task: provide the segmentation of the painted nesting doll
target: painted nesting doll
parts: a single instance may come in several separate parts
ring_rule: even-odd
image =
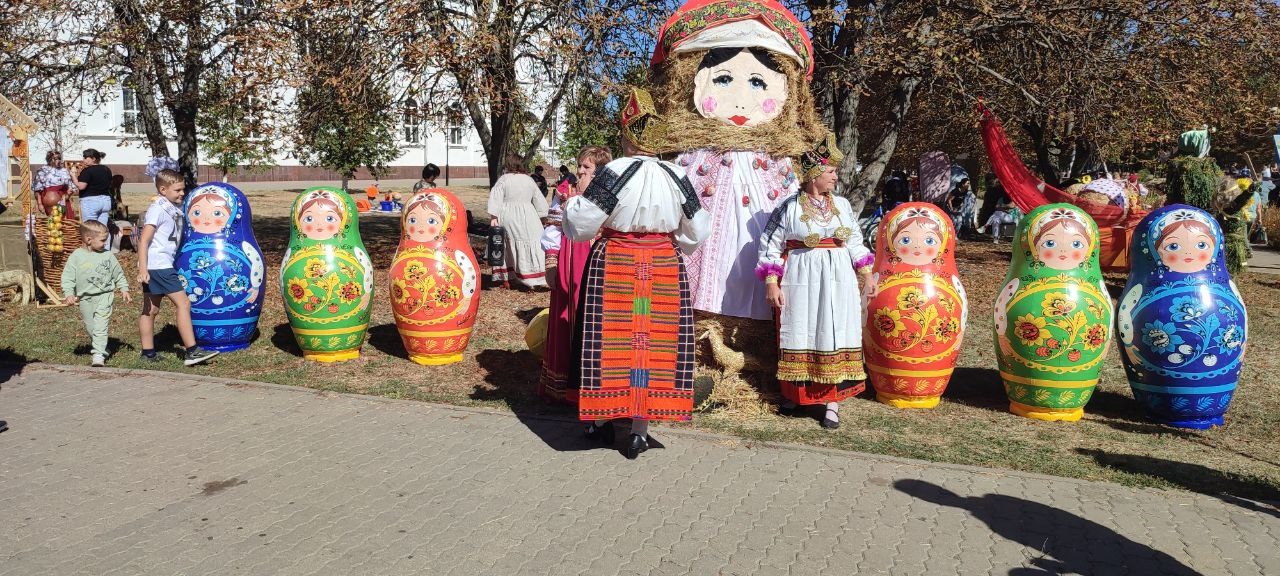
[[[1083,414],[1083,408],[1093,394],[1109,341],[1112,307],[1099,268],[1098,228],[1089,215],[1071,204],[1051,204],[1034,209],[1019,222],[1013,247],[1013,262],[994,307],[995,336],[999,369],[1013,414],[1049,421],[1077,421]]]
[[[289,245],[281,270],[281,290],[287,316],[296,339],[306,358],[322,362],[335,362],[357,358],[368,326],[373,285],[373,268],[360,236],[356,209],[350,195],[335,187],[313,187],[302,192],[293,203]]]
[[[252,233],[250,204],[240,190],[228,184],[215,182],[201,185],[185,196],[184,204],[185,232],[174,264],[191,304],[191,318],[197,343],[203,347],[223,352],[238,350],[248,346],[255,333],[262,308],[264,269],[263,255]]]
[[[900,408],[932,408],[938,404],[956,363],[967,320],[967,298],[958,277],[954,258],[955,232],[950,218],[933,204],[916,202],[900,205],[885,216],[876,238],[876,258],[864,309],[869,316],[863,323],[866,364],[878,401]]]
[[[1226,268],[1222,232],[1217,222],[1207,213],[1191,206],[1174,204],[1150,213],[1138,224],[1130,250],[1131,273],[1118,307],[1117,326],[1123,362],[1134,396],[1156,420],[1177,427],[1204,429],[1220,424],[1236,389],[1247,337],[1247,316],[1244,304]]]
[[[401,238],[389,272],[391,303],[398,331],[411,361],[425,365],[441,365],[460,361],[469,340],[478,307],[479,268],[466,231],[465,210],[459,199],[444,189],[437,188],[420,191],[405,204],[401,218]]]

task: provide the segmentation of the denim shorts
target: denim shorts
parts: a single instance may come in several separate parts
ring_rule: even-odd
[[[173,268],[148,270],[149,278],[149,282],[143,284],[143,291],[148,294],[159,295],[165,295],[175,293],[186,293],[178,274]]]

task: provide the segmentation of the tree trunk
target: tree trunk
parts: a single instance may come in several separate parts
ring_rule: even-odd
[[[183,173],[186,189],[190,192],[197,184],[198,152],[196,117],[196,108],[183,106],[171,109],[177,134],[180,171]]]
[[[141,15],[141,9],[135,0],[114,0],[112,4],[113,13],[119,21],[119,26],[127,32],[121,36],[127,39],[124,46],[125,56],[124,61],[131,74],[131,82],[139,112],[139,120],[153,157],[170,155],[156,102],[156,87],[153,79],[155,72],[151,67],[147,52],[145,33],[149,30]]]
[[[922,81],[922,77],[917,75],[902,77],[893,93],[886,120],[886,126],[879,142],[871,153],[850,194],[851,204],[856,203],[855,210],[859,211],[866,201],[874,196],[882,176],[896,148],[897,141],[911,106],[914,93]]]

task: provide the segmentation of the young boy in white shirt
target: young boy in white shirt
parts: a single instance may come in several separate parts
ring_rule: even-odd
[[[196,346],[190,312],[190,301],[186,294],[179,275],[174,268],[174,261],[183,230],[184,221],[180,206],[185,193],[183,175],[176,171],[167,169],[159,172],[156,177],[157,196],[146,212],[139,236],[138,271],[137,279],[142,285],[144,294],[142,311],[138,321],[143,360],[155,361],[159,359],[154,347],[154,325],[162,300],[166,298],[174,304],[178,331],[185,349],[184,365],[190,366],[204,362],[219,353]]]

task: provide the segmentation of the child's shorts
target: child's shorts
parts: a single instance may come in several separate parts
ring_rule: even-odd
[[[144,293],[156,295],[165,295],[177,292],[185,292],[178,273],[172,268],[148,270],[149,278],[149,282],[143,284]]]

